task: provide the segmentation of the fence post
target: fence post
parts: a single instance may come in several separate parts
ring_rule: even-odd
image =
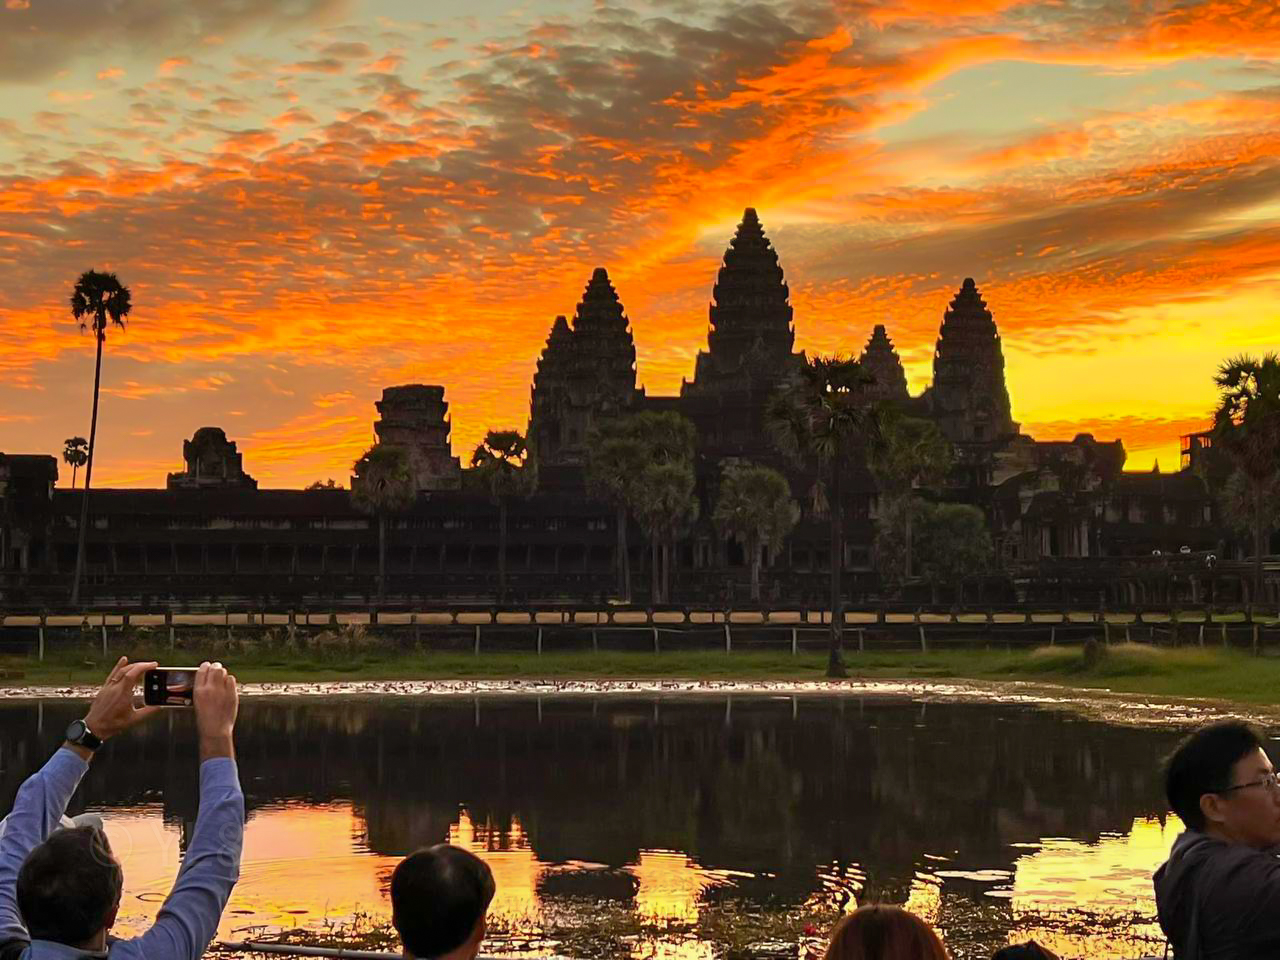
[[[108,642],[106,622],[106,615],[104,612],[101,616],[102,653],[105,659],[108,655]]]
[[[172,617],[172,610],[170,609],[165,611],[165,621],[168,628],[169,646],[171,652],[175,647],[175,630]]]
[[[1125,643],[1127,644],[1131,643],[1131,626],[1128,624],[1126,624],[1125,629]]]
[[[38,658],[41,663],[45,658],[45,628],[47,616],[43,611],[40,617],[40,622],[38,636]]]
[[[1051,626],[1050,638],[1049,642],[1051,646],[1056,645],[1056,626]]]
[[[1256,620],[1253,624],[1252,636],[1253,648],[1253,652],[1255,656],[1259,655],[1260,650],[1259,639],[1259,626]]]
[[[594,625],[591,630],[592,648],[593,653],[598,653],[598,643],[597,630]]]
[[[725,653],[731,653],[732,649],[731,628],[728,620],[726,620],[724,625],[725,643]]]
[[[537,655],[541,657],[542,653],[543,629],[540,625],[537,632]],[[540,708],[540,699],[539,701],[539,710]]]
[[[925,629],[923,623],[919,627],[919,632],[920,644],[922,652],[927,652],[928,648],[925,633]]]
[[[1199,625],[1198,637],[1199,647],[1204,647],[1204,640],[1205,626],[1203,622]]]
[[[1222,645],[1225,647],[1229,646],[1227,625],[1224,619],[1221,623],[1221,633]]]
[[[859,653],[863,653],[865,650],[865,632],[864,628],[859,627],[857,631],[858,641],[858,647]]]
[[[1104,630],[1104,645],[1109,646],[1111,642],[1110,639],[1110,621],[1104,618],[1103,622]]]
[[[657,654],[660,652],[660,646],[658,630],[657,626],[653,624],[652,628],[654,653]]]
[[[474,655],[480,655],[481,635],[480,624],[476,623],[474,626]]]

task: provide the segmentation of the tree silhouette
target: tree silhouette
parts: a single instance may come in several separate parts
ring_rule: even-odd
[[[63,456],[64,462],[73,467],[72,491],[75,489],[77,468],[86,465],[88,457],[88,441],[84,438],[79,436],[66,439],[64,447]]]
[[[513,497],[524,497],[530,495],[536,487],[536,472],[528,462],[528,452],[524,436],[516,430],[490,430],[471,456],[471,465],[488,491],[492,500],[499,507],[499,549],[498,596],[499,602],[506,602],[507,513],[509,500]]]
[[[1214,416],[1213,443],[1223,449],[1247,482],[1253,500],[1254,580],[1252,598],[1255,603],[1261,601],[1263,577],[1262,557],[1266,550],[1265,538],[1266,514],[1262,501],[1280,478],[1280,355],[1268,353],[1259,358],[1242,354],[1223,363],[1214,379],[1220,390],[1220,402]]]
[[[766,426],[779,450],[795,459],[814,463],[825,480],[830,528],[830,589],[831,627],[827,676],[834,678],[848,676],[843,661],[843,513],[842,476],[852,451],[862,443],[874,448],[880,441],[880,413],[871,401],[868,390],[875,382],[855,359],[816,356],[792,372],[769,401]]]
[[[687,461],[651,463],[642,471],[636,491],[636,516],[651,541],[653,556],[653,597],[656,602],[669,603],[671,558],[676,540],[687,532],[699,516],[699,502],[694,494],[695,476],[691,463]]]
[[[72,316],[80,322],[81,330],[92,330],[96,341],[96,353],[91,425],[86,458],[86,482],[82,493],[76,562],[70,601],[73,606],[79,602],[79,592],[84,569],[92,469],[94,462],[103,348],[109,323],[123,328],[131,309],[131,295],[129,289],[121,284],[115,274],[90,270],[83,273],[75,283],[70,300]]]
[[[645,446],[640,440],[630,435],[622,422],[616,420],[605,422],[588,445],[587,480],[589,492],[614,506],[617,530],[618,592],[624,602],[631,603],[631,571],[627,533],[629,518],[637,498],[637,489],[641,474],[648,461]]]
[[[901,519],[903,564],[901,574],[904,580],[912,576],[913,519],[918,504],[913,492],[916,485],[939,481],[944,477],[953,460],[953,447],[933,421],[899,415],[888,408],[881,408],[881,443],[875,446],[869,459],[869,465],[885,500],[888,515]]]
[[[738,540],[743,546],[750,566],[752,599],[758,603],[760,599],[761,550],[765,545],[776,552],[799,520],[799,508],[791,497],[789,484],[783,475],[770,468],[753,464],[734,464],[726,467],[712,519],[721,535]]]
[[[378,599],[380,603],[385,597],[386,559],[386,526],[388,516],[406,511],[415,502],[416,498],[407,456],[402,448],[376,443],[353,464],[351,501],[359,511],[377,518],[379,534],[379,573]]]

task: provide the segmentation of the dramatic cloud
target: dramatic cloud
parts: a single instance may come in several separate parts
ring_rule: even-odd
[[[391,382],[444,382],[461,454],[490,426],[524,425],[532,367],[555,314],[571,313],[593,266],[608,266],[635,327],[642,380],[651,393],[675,392],[705,340],[706,308],[720,255],[744,206],[758,208],[791,282],[800,345],[810,350],[857,352],[875,322],[887,322],[916,389],[926,385],[941,312],[965,275],[977,278],[1003,332],[1016,415],[1048,437],[1085,430],[1126,439],[1136,465],[1173,463],[1177,434],[1211,407],[1210,372],[1223,353],[1272,343],[1280,269],[1280,27],[1258,3],[900,1],[889,4],[774,2],[533,8],[495,28],[476,19],[404,25],[375,4],[199,2],[180,6],[121,0],[111,7],[137,28],[110,26],[91,38],[70,22],[0,34],[0,80],[45,81],[40,94],[0,106],[0,410],[28,410],[31,391],[45,396],[35,421],[0,421],[0,449],[42,449],[82,429],[88,338],[77,337],[65,314],[65,287],[87,266],[116,269],[134,290],[135,318],[108,342],[107,412],[132,419],[105,434],[105,482],[159,482],[182,438],[207,421],[225,425],[260,478],[283,484],[344,475],[369,438],[374,399]],[[92,62],[87,80],[52,75],[78,58]]]

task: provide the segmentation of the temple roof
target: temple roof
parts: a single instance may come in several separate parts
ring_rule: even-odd
[[[960,289],[953,298],[944,316],[940,331],[939,348],[941,353],[944,343],[962,341],[961,346],[977,345],[985,341],[999,343],[999,337],[992,315],[981,295],[973,278],[965,278]]]
[[[892,343],[883,324],[876,324],[860,358],[860,363],[866,372],[876,380],[875,393],[888,399],[905,399],[909,396],[905,374],[900,358]]]

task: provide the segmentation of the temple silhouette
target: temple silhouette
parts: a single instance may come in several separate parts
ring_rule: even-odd
[[[605,268],[594,270],[571,320],[556,316],[533,374],[527,436],[540,483],[536,495],[511,502],[506,559],[511,597],[522,600],[600,600],[614,595],[616,538],[614,510],[586,495],[585,466],[592,429],[610,417],[643,411],[677,411],[697,429],[696,465],[703,518],[676,550],[678,602],[745,599],[746,557],[707,520],[725,462],[746,460],[771,466],[787,475],[802,518],[783,549],[765,557],[766,592],[771,601],[815,600],[823,595],[831,564],[827,524],[809,501],[814,479],[774,450],[765,427],[765,407],[784,376],[806,360],[795,348],[795,323],[784,271],[755,210],[748,207],[724,255],[712,292],[707,343],[676,396],[655,396],[637,386],[636,350],[630,319]],[[930,496],[980,507],[988,521],[996,549],[995,568],[976,585],[984,597],[1088,599],[1126,603],[1158,599],[1201,599],[1207,553],[1225,559],[1240,552],[1222,523],[1201,463],[1209,442],[1204,434],[1184,438],[1184,461],[1178,473],[1126,472],[1124,444],[1082,433],[1069,441],[1036,441],[1014,421],[997,321],[973,279],[965,278],[942,314],[929,387],[913,397],[887,327],[874,325],[860,354],[877,398],[936,423],[955,450],[955,467]],[[166,489],[94,489],[91,495],[86,590],[95,600],[255,599],[322,603],[370,596],[377,567],[377,523],[354,509],[346,490],[262,490],[244,470],[243,455],[218,427],[204,427],[182,446],[186,469],[169,475]],[[492,597],[499,544],[497,510],[453,454],[444,385],[388,386],[377,403],[379,441],[406,449],[419,499],[389,523],[388,597],[459,599]],[[0,601],[29,604],[64,596],[74,566],[81,492],[54,488],[59,466],[52,456],[0,454]],[[846,585],[851,598],[878,594],[871,549],[880,493],[866,464],[855,464],[844,477]],[[641,600],[650,550],[637,529],[628,537]]]

